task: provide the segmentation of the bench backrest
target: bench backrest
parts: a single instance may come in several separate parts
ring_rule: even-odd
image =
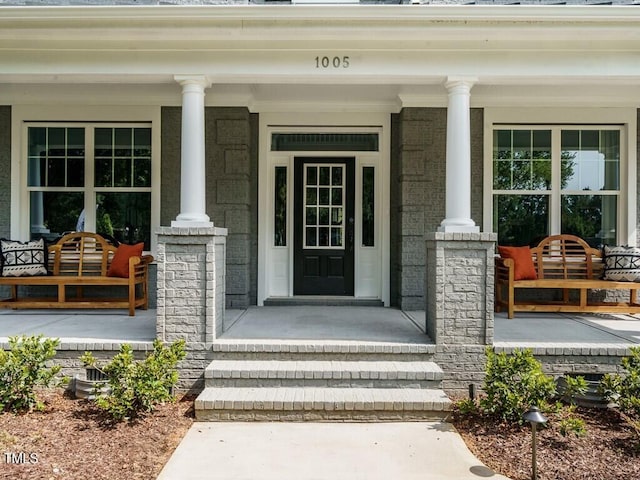
[[[547,237],[531,250],[538,278],[547,278],[551,279],[584,278],[589,279],[600,278],[603,269],[601,251],[588,245],[583,239],[573,235],[562,234]]]
[[[94,276],[106,276],[112,258],[115,253],[116,248],[100,235],[88,232],[73,232],[62,237],[56,244],[49,247],[49,270],[55,275]]]

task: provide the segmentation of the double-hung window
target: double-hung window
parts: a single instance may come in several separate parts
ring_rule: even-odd
[[[27,124],[27,186],[29,198],[29,221],[31,238],[44,237],[53,240],[63,234],[72,231],[92,231],[125,243],[144,242],[146,251],[150,249],[151,231],[151,199],[152,183],[151,124],[65,123]]]
[[[492,159],[493,167],[493,230],[498,233],[498,243],[504,245],[518,245],[535,244],[541,237],[559,233],[574,234],[584,239],[594,247],[617,242],[620,226],[619,211],[623,197],[621,187],[621,128],[617,126],[551,126],[547,125],[525,126],[505,126],[495,125],[493,131]]]

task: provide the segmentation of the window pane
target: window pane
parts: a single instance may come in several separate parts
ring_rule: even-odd
[[[46,158],[44,155],[41,157],[30,157],[28,163],[28,186],[46,186]]]
[[[99,234],[112,237],[122,243],[132,244],[140,242],[145,242],[145,250],[150,250],[151,193],[147,192],[116,192],[112,193],[100,193],[95,196],[98,206],[96,214],[96,230]]]
[[[151,128],[134,128],[134,155],[139,157],[143,156],[150,157],[151,155]]]
[[[98,157],[113,157],[113,132],[111,128],[96,128],[94,132],[95,154]]]
[[[114,160],[114,179],[113,186],[118,187],[132,187],[132,161],[129,159],[123,159],[119,158]]]
[[[134,161],[134,176],[133,187],[151,187],[151,158],[136,158]]]
[[[44,237],[52,241],[56,239],[64,233],[68,232],[75,231],[79,218],[84,206],[84,194],[81,192],[74,192],[70,193],[62,192],[30,192],[30,230],[32,239]]]
[[[342,229],[340,228],[331,228],[331,246],[340,247],[342,246]]]
[[[342,184],[342,173],[343,167],[333,167],[332,170],[332,185],[337,186],[341,186]]]
[[[513,159],[531,159],[531,142],[532,134],[531,130],[513,130]]]
[[[329,228],[327,227],[319,227],[318,230],[318,234],[319,236],[318,241],[318,245],[321,246],[329,246]]]
[[[493,160],[494,190],[549,190],[551,186],[551,130],[496,130],[494,134]]]
[[[29,127],[28,132],[29,155],[28,162],[28,186],[56,187],[84,187],[84,128],[67,128]]]
[[[65,183],[66,165],[64,157],[60,158],[49,158],[47,164],[47,186],[64,187]]]
[[[28,129],[29,157],[38,157],[42,155],[46,155],[46,148],[47,140],[46,142],[47,130],[45,127],[31,127]]]
[[[493,215],[494,231],[498,233],[498,244],[503,245],[513,245],[520,246],[524,245],[537,244],[539,240],[549,234],[549,195],[494,195],[494,210]]]
[[[363,183],[362,206],[362,245],[364,246],[371,247],[375,245],[374,239],[375,225],[375,199],[374,195],[375,189],[375,167],[363,167]]]
[[[114,131],[114,150],[115,156],[120,157],[132,157],[132,149],[133,135],[132,129],[128,128],[115,128]]]
[[[317,193],[317,189],[314,187],[308,187],[306,190],[306,204],[309,205],[316,205],[317,203],[317,198],[316,200]]]
[[[66,186],[73,187],[82,187],[84,184],[84,172],[85,162],[84,158],[69,158],[67,161],[67,179]]]
[[[330,205],[330,189],[328,188],[319,188],[319,205]]]
[[[610,190],[619,190],[619,173],[620,139],[618,130],[610,131],[584,130],[562,130],[562,172],[561,185],[564,190],[577,191],[589,190],[596,191],[605,189]]]
[[[613,195],[562,195],[562,233],[572,234],[581,237],[592,246],[598,248],[605,244],[616,244],[617,196]]]
[[[317,231],[316,227],[308,227],[304,230],[306,230],[306,233],[305,246],[313,247],[311,246],[317,246],[316,229]]]
[[[95,128],[95,183],[97,187],[151,187],[151,128]]]
[[[319,182],[320,185],[330,185],[330,167],[320,167]]]
[[[275,169],[275,187],[274,220],[274,246],[286,246],[286,236],[287,210],[287,167],[277,166]]]

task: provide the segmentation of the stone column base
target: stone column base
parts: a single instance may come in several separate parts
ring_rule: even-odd
[[[227,230],[223,228],[207,227],[161,227],[158,234],[157,277],[157,338],[167,342],[184,339],[189,350],[206,348],[222,334],[225,309],[225,263]]]
[[[458,233],[434,232],[426,235],[426,332],[437,345],[489,345],[493,343],[494,330],[494,254],[497,235],[490,233]]]

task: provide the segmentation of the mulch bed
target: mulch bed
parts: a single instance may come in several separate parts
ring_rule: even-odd
[[[549,415],[548,426],[537,431],[538,480],[623,480],[640,479],[640,440],[615,410],[578,408],[574,416],[585,420],[587,435],[580,437],[570,434],[564,437],[559,430],[560,415]],[[487,467],[514,480],[531,480],[531,427],[508,424],[487,416],[476,414],[463,415],[456,412],[451,420],[469,448]]]
[[[56,479],[105,479],[150,480],[155,479],[193,421],[193,398],[184,397],[175,403],[160,405],[156,411],[132,422],[113,423],[99,410],[86,400],[76,400],[59,390],[51,390],[39,395],[46,403],[46,411],[17,415],[6,413],[0,415],[0,479],[23,480]]]

